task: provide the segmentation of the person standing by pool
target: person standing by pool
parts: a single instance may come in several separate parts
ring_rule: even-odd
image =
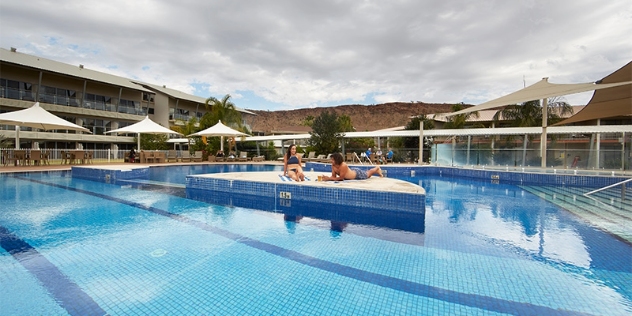
[[[366,171],[361,169],[355,168],[349,168],[347,164],[343,160],[342,154],[338,153],[334,153],[331,157],[332,168],[332,172],[331,176],[322,176],[323,181],[358,180],[368,179],[375,174],[380,175],[378,176],[383,177],[380,166],[378,166]]]
[[[300,156],[296,154],[296,145],[292,144],[288,149],[287,153],[284,157],[284,175],[286,175],[292,179],[296,181],[304,181],[304,174],[303,174],[301,158]]]

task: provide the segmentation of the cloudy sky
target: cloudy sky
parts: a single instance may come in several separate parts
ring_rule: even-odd
[[[235,104],[241,108],[265,110],[285,110],[308,107],[419,101],[431,103],[458,103],[478,104],[514,91],[548,76],[553,83],[579,83],[599,80],[632,60],[632,6],[629,0],[589,0],[447,1],[443,0],[407,1],[320,0],[316,1],[282,0],[269,1],[129,0],[0,1],[0,46],[6,49],[14,47],[21,52],[147,82],[166,86],[203,97],[231,95]],[[584,93],[564,97],[573,105],[585,104],[592,94]]]

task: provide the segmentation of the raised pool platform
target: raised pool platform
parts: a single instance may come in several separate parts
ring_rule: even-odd
[[[309,172],[304,173],[309,180],[299,182],[283,179],[278,171],[270,172],[253,172],[209,174],[187,176],[186,185],[187,189],[197,189],[212,192],[219,192],[245,194],[284,199],[290,201],[301,201],[315,203],[327,203],[354,206],[389,208],[418,213],[423,212],[425,199],[425,190],[418,185],[401,180],[386,178],[374,177],[365,180],[329,181],[322,182],[316,181],[317,175],[323,173]]]
[[[280,172],[253,172],[192,175],[186,177],[186,197],[215,204],[250,208],[283,213],[287,216],[297,218],[305,216],[333,221],[331,225],[350,222],[417,232],[424,232],[425,206],[425,189],[415,184],[397,179],[374,177],[364,180],[317,182],[317,175],[323,173],[309,172],[304,173],[309,181],[296,182],[280,177]]]
[[[398,179],[374,177],[363,180],[317,182],[317,176],[323,172],[305,172],[309,181],[296,182],[280,176],[281,172],[277,171],[268,172],[236,172],[193,175],[187,176],[184,191],[187,198],[193,199],[219,205],[242,207],[285,214],[290,219],[305,216],[331,221],[333,226],[348,223],[364,224],[416,232],[423,232],[425,228],[425,190],[419,185]],[[126,185],[145,185],[162,186],[149,180],[149,166],[127,165],[111,165],[109,166],[78,166],[72,168],[72,177]],[[174,188],[169,184],[161,184],[167,187]]]

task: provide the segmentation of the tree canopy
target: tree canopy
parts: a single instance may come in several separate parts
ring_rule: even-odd
[[[324,111],[313,120],[309,143],[317,153],[332,153],[338,151],[340,141],[342,140],[344,129],[350,121],[349,117],[341,119],[334,112]]]
[[[419,130],[422,120],[424,124],[424,130],[430,130],[435,128],[434,121],[426,116],[427,115],[423,114],[413,118],[409,121],[405,127],[405,130]],[[419,137],[405,137],[403,141],[403,146],[407,148],[417,148],[419,145]]]
[[[169,138],[167,134],[141,134],[140,145],[143,150],[165,150],[169,148],[169,146],[167,142]],[[139,136],[135,136],[135,138],[137,137]]]
[[[210,97],[206,99],[205,104],[208,112],[201,117],[198,131],[211,127],[218,123],[220,121],[225,125],[243,132],[247,132],[243,130],[241,114],[236,108],[235,104],[231,100],[230,102],[231,95],[227,94],[220,100],[214,97]],[[228,151],[231,151],[231,147],[235,145],[234,139],[230,138],[228,140]],[[219,140],[211,142],[213,151],[220,148],[220,145],[215,148],[215,144],[219,144]]]
[[[210,97],[206,99],[205,104],[208,112],[204,115],[200,121],[200,130],[208,128],[216,124],[221,120],[224,125],[229,126],[234,126],[240,128],[242,127],[242,122],[241,113],[236,108],[235,104],[231,101],[230,102],[231,95],[227,94],[220,100],[214,97]]]
[[[493,119],[495,122],[499,122],[502,114],[503,123],[505,126],[518,127],[531,127],[542,126],[543,114],[543,109],[539,100],[531,100],[518,105],[510,105],[499,111],[494,115]],[[554,98],[548,103],[547,110],[547,121],[548,125],[553,124],[562,120],[562,115],[572,114],[573,110],[572,106],[563,100]]]
[[[6,148],[10,147],[10,146],[13,142],[12,140],[7,138],[3,135],[0,135],[0,148]]]
[[[445,123],[444,128],[447,129],[462,129],[468,127],[485,127],[481,124],[477,123],[470,123],[466,122],[472,117],[477,118],[480,116],[478,111],[471,112],[448,117],[448,121]],[[463,103],[459,103],[452,106],[452,112],[456,112],[464,109]]]

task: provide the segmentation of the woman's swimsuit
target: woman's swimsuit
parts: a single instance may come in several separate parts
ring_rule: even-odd
[[[295,156],[289,156],[291,157],[287,160],[287,164],[290,165],[295,164],[299,164],[298,158]],[[291,171],[297,173],[298,169],[297,168],[289,169],[289,171]]]
[[[289,156],[291,157],[287,160],[287,164],[299,164],[299,161],[297,157],[295,156]]]

